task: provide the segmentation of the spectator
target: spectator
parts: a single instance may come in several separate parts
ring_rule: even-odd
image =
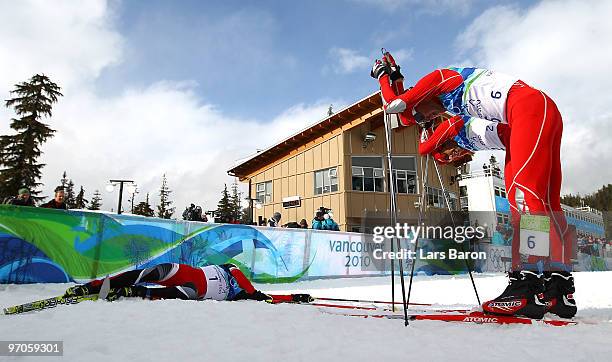
[[[329,209],[322,207],[321,206],[316,213],[315,217],[312,222],[312,229],[325,230],[339,231],[339,227],[337,223],[330,217],[329,213]]]
[[[279,227],[280,225],[281,215],[279,212],[275,212],[272,217],[268,220],[268,226],[271,227]]]
[[[308,224],[306,220],[307,219],[301,219],[301,221],[299,223],[299,227],[304,229],[308,229]]]
[[[282,226],[282,227],[287,228],[300,228],[299,224],[297,222],[293,221],[291,222],[290,222]]]
[[[193,220],[193,213],[195,210],[195,205],[192,203],[190,206],[185,209],[182,215],[184,221],[185,220]]]
[[[63,186],[59,186],[55,188],[55,194],[54,199],[53,199],[46,203],[40,206],[40,207],[44,208],[59,209],[67,210],[68,208],[64,201],[65,197],[64,189]]]
[[[186,208],[182,215],[184,220],[193,221],[207,222],[208,220],[205,214],[202,213],[202,209],[200,206],[196,206],[192,203],[189,207]]]
[[[200,206],[196,206],[195,213],[195,215],[196,221],[207,222],[209,222],[205,213],[203,213],[202,209]]]
[[[14,197],[11,197],[7,202],[7,204],[9,204],[17,206],[30,206],[34,207],[35,206],[29,190],[27,187],[23,187],[18,190],[18,195]]]

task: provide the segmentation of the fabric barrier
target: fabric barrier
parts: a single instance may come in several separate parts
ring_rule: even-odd
[[[69,211],[0,205],[0,283],[82,282],[136,268],[146,267],[165,262],[172,262],[200,266],[211,264],[234,263],[255,282],[277,283],[311,279],[389,274],[389,265],[375,265],[370,253],[376,246],[369,235],[350,233],[280,228],[256,227],[244,225],[216,224],[81,211]],[[436,274],[452,274],[465,272],[465,261],[451,260],[418,260],[416,267],[417,273]],[[443,243],[421,240],[421,249],[425,251],[438,251],[450,247]],[[499,263],[484,261],[474,265],[476,271],[501,271]],[[582,257],[591,270],[607,269],[606,260],[592,260],[593,256],[588,260]]]

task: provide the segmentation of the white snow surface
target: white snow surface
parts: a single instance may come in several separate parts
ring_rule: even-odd
[[[249,301],[234,302],[125,299],[110,303],[102,301],[88,302],[20,315],[0,316],[0,340],[64,340],[64,357],[46,357],[42,360],[91,361],[327,361],[510,361],[612,361],[612,272],[574,272],[579,325],[562,327],[539,325],[499,325],[414,321],[407,327],[399,320],[350,317],[325,314],[313,306],[284,304],[278,305]],[[271,292],[307,292],[319,297],[390,300],[390,278],[376,277],[310,281],[278,285],[256,285],[260,289]],[[412,302],[431,303],[446,307],[475,307],[476,301],[468,276],[416,276],[412,292]],[[0,285],[0,307],[14,305],[61,294],[70,284]],[[482,302],[495,297],[507,286],[506,277],[500,273],[475,276]],[[0,357],[0,360],[35,360],[39,357]],[[396,277],[396,298],[400,298],[400,283]]]

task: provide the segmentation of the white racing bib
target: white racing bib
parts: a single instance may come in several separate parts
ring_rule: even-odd
[[[506,103],[509,90],[518,79],[502,73],[499,73],[484,69],[475,69],[468,79],[464,80],[465,86],[463,97],[463,103],[467,112],[473,117],[480,118],[497,122],[508,123],[506,117]]]
[[[498,135],[497,130],[498,122],[485,120],[483,119],[472,117],[465,127],[466,131],[466,137],[475,150],[505,150],[505,147],[502,143]]]
[[[228,274],[221,268],[215,265],[208,265],[210,266],[201,267],[204,273],[207,283],[207,287],[204,299],[211,299],[221,301],[226,300],[229,292]]]
[[[520,224],[520,244],[519,251],[521,254],[548,257],[550,255],[550,219],[548,216],[532,215],[521,215]]]

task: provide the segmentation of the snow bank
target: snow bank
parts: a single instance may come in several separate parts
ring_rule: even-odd
[[[64,361],[104,361],[108,360],[153,361],[164,360],[187,361],[232,361],[236,360],[267,361],[284,359],[290,361],[376,361],[391,360],[498,361],[536,359],[540,361],[561,361],[565,360],[612,361],[612,272],[594,273],[575,273],[577,291],[575,295],[579,308],[577,320],[599,323],[564,327],[511,325],[506,326],[455,324],[431,321],[415,321],[406,329],[399,320],[364,319],[323,314],[312,306],[296,305],[269,305],[265,303],[247,302],[184,301],[172,300],[154,302],[131,299],[112,303],[89,302],[16,316],[0,316],[0,340],[64,340]],[[361,278],[304,282],[284,285],[261,285],[257,287],[269,291],[300,291],[323,297],[390,299],[389,278]],[[432,302],[447,306],[475,306],[475,297],[468,277],[434,277],[418,276],[413,287],[413,302]],[[7,306],[60,294],[69,284],[0,285],[0,306]],[[494,297],[505,287],[506,281],[503,275],[478,275],[476,279],[482,301]],[[399,281],[395,284],[399,295]]]

